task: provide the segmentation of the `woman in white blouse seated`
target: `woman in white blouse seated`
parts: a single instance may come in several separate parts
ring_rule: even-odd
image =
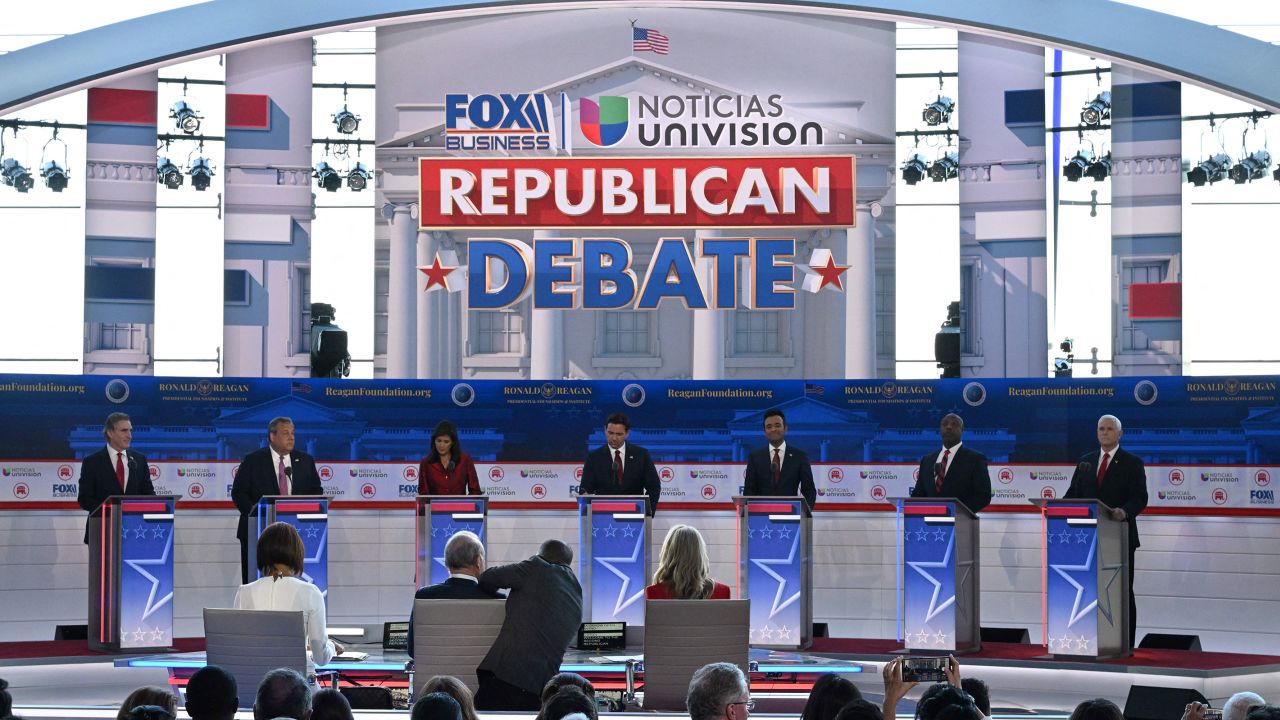
[[[307,669],[308,681],[314,681],[315,667],[329,663],[335,655],[343,652],[344,648],[327,637],[325,604],[320,591],[315,585],[300,579],[303,572],[304,550],[302,540],[294,527],[286,523],[276,522],[265,528],[259,537],[256,548],[258,568],[263,577],[238,589],[234,604],[235,609],[258,610],[303,611],[308,650]]]

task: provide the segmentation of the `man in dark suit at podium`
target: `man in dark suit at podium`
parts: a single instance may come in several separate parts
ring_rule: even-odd
[[[245,456],[240,464],[233,482],[231,495],[240,515],[236,534],[241,546],[242,582],[246,584],[250,581],[247,554],[247,530],[249,513],[263,496],[288,495],[323,495],[323,490],[313,458],[305,452],[295,450],[295,429],[292,420],[286,417],[277,417],[270,421],[268,428],[268,446],[254,451]]]
[[[628,417],[622,413],[615,412],[608,417],[605,425],[606,445],[592,451],[584,463],[580,495],[647,495],[650,516],[656,512],[661,488],[656,469],[648,451],[644,448],[627,442],[630,426]]]
[[[801,493],[811,510],[816,502],[816,491],[809,460],[805,452],[786,444],[786,422],[784,413],[780,409],[774,408],[764,412],[764,432],[768,445],[751,453],[745,470],[743,496],[794,496]]]
[[[1083,455],[1073,475],[1065,499],[1097,499],[1110,507],[1113,520],[1126,522],[1128,527],[1130,596],[1130,643],[1132,648],[1136,637],[1136,600],[1132,591],[1134,576],[1135,554],[1140,542],[1136,519],[1147,505],[1148,495],[1144,464],[1141,458],[1120,448],[1119,443],[1123,433],[1121,421],[1113,415],[1104,415],[1098,420],[1097,435],[1100,449]]]
[[[443,582],[420,588],[415,594],[414,599],[499,599],[503,596],[490,589],[481,587],[477,579],[485,569],[485,557],[483,545],[478,536],[469,531],[458,531],[447,541],[444,551],[444,562],[451,576]],[[414,658],[414,643],[413,614],[412,609],[407,640],[407,655]]]
[[[962,436],[964,425],[963,420],[956,414],[950,413],[941,420],[940,431],[943,449],[924,456],[921,460],[916,484],[910,493],[912,497],[953,497],[959,500],[971,511],[976,513],[982,510],[990,503],[992,492],[987,459],[983,454],[963,445]]]
[[[109,497],[116,495],[155,495],[146,456],[128,449],[132,438],[132,424],[129,416],[121,411],[109,415],[104,424],[104,436],[107,442],[106,447],[85,457],[82,462],[78,488],[78,505],[91,514]],[[83,542],[88,543],[88,525]]]

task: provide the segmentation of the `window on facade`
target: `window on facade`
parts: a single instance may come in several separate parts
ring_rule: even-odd
[[[375,269],[374,284],[374,354],[385,356],[387,352],[388,322],[389,292],[389,267],[380,265]]]
[[[893,269],[876,270],[875,278],[876,348],[878,361],[887,360],[891,368],[895,357],[895,305],[896,281]]]
[[[89,323],[87,335],[87,351],[119,350],[145,352],[145,324],[117,323]]]
[[[783,353],[782,330],[782,311],[734,310],[733,342],[733,355],[777,355]]]
[[[605,311],[603,317],[603,351],[605,355],[629,355],[646,354],[650,352],[651,313],[632,311]]]
[[[470,313],[471,321],[474,354],[503,354],[522,353],[524,346],[524,335],[525,321],[521,311],[518,307],[494,311],[477,311]]]
[[[1120,315],[1120,351],[1132,351],[1136,352],[1156,349],[1147,335],[1140,330],[1130,318],[1129,296],[1130,284],[1163,283],[1170,263],[1166,260],[1153,260],[1149,261],[1127,261],[1122,263],[1120,295],[1121,310]]]
[[[967,355],[976,354],[975,350],[977,334],[976,321],[976,266],[973,262],[961,263],[960,270],[960,317],[961,339],[961,353]]]
[[[310,310],[311,298],[311,270],[306,267],[294,267],[295,276],[293,286],[297,303],[299,323],[294,341],[295,354],[310,353],[310,328],[311,314]]]

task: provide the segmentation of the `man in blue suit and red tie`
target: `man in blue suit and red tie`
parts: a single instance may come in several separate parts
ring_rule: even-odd
[[[78,488],[78,505],[91,514],[109,497],[116,495],[155,495],[146,458],[141,454],[128,449],[132,439],[132,424],[129,416],[121,411],[109,415],[104,424],[104,433],[107,443],[106,447],[85,457],[82,462]],[[86,524],[85,543],[88,543],[88,528]]]
[[[581,495],[647,495],[648,515],[653,515],[660,499],[661,485],[651,456],[645,448],[627,442],[630,428],[629,418],[624,413],[614,412],[607,418],[605,426],[606,444],[592,451],[584,462],[582,478],[579,491]]]
[[[958,499],[971,511],[976,513],[984,509],[991,501],[992,491],[987,458],[981,453],[962,444],[963,420],[956,413],[949,413],[940,421],[940,434],[943,447],[939,450],[925,455],[921,460],[916,484],[910,493],[912,497],[949,497]]]
[[[805,452],[786,443],[785,437],[787,429],[785,415],[780,409],[774,408],[766,411],[764,417],[764,431],[768,445],[753,452],[749,456],[744,479],[743,496],[789,496],[802,495],[811,510],[816,502],[816,489],[809,460]]]

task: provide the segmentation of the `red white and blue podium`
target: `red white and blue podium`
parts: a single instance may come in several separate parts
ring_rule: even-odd
[[[737,514],[739,558],[739,597],[750,599],[750,642],[753,647],[788,649],[806,648],[812,643],[812,539],[811,512],[805,499],[793,496],[773,497],[738,497],[734,498]]]
[[[1130,601],[1128,531],[1125,522],[1111,519],[1109,507],[1097,500],[1074,499],[1070,500],[1033,500],[1043,511],[1045,574],[1044,585],[1047,645],[1050,655],[1108,659],[1128,656],[1132,650],[1129,646]]]
[[[90,649],[101,651],[168,649],[173,641],[173,587],[174,507],[176,496],[133,496],[111,496],[90,514],[89,531],[88,642]]]
[[[419,587],[441,583],[448,579],[449,572],[444,560],[445,545],[459,531],[470,531],[478,536],[482,544],[486,544],[487,512],[487,497],[482,495],[468,496],[418,496],[416,504],[416,522],[415,585]]]
[[[899,503],[902,532],[902,623],[904,646],[908,651],[932,653],[971,652],[981,649],[980,611],[979,518],[961,502],[953,498],[900,498]]]
[[[647,496],[596,495],[579,497],[579,579],[583,588],[584,622],[622,621],[633,627],[644,626],[644,591],[650,577],[649,556],[650,518],[646,512]]]
[[[276,522],[284,522],[293,526],[298,532],[302,540],[304,549],[304,566],[302,579],[317,586],[327,601],[327,567],[328,499],[323,496],[263,496],[251,511],[249,524],[248,553],[249,568],[254,568],[251,578],[262,577],[257,570],[256,547],[259,536],[266,527]]]

